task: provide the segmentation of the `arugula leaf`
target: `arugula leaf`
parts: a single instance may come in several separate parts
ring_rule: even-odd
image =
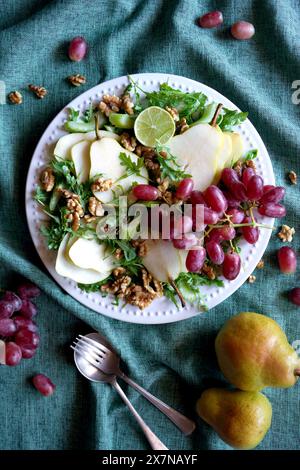
[[[68,113],[69,111],[68,121],[72,121],[74,122],[78,121],[80,113],[80,111],[76,110],[73,108],[69,108]]]
[[[120,162],[123,167],[125,167],[126,171],[125,175],[118,179],[120,180],[132,175],[142,176],[141,171],[144,166],[144,160],[142,157],[138,157],[137,162],[132,161],[129,155],[128,156],[125,152],[121,152],[119,155]]]
[[[222,108],[222,111],[218,118],[217,123],[221,129],[222,131],[231,132],[233,131],[233,127],[245,121],[248,115],[248,112],[240,112],[236,110],[230,110],[226,108]]]
[[[89,107],[83,114],[80,118],[80,112],[73,108],[69,108],[69,113],[68,118],[64,126],[66,131],[71,132],[89,132],[95,130],[95,122],[94,118],[96,110],[94,110],[91,103]]]
[[[101,287],[101,286],[105,284],[113,279],[111,275],[108,276],[108,277],[103,280],[96,283],[90,284],[86,284],[78,283],[77,286],[82,290],[88,293],[91,293],[100,291]],[[101,294],[104,294],[102,291]]]
[[[65,213],[62,209],[59,217],[52,218],[48,226],[43,225],[40,227],[40,231],[46,239],[49,250],[58,250],[59,247],[62,240],[67,233],[72,232],[72,229],[66,224],[66,220],[64,218],[64,213]]]
[[[206,310],[207,308],[204,301],[205,299],[203,295],[201,294],[200,289],[201,286],[210,286],[214,285],[219,287],[223,287],[223,281],[217,279],[211,280],[206,277],[196,273],[181,273],[175,282],[178,288],[184,297],[188,302],[196,304],[200,308]]]
[[[177,308],[178,310],[179,308],[179,306],[177,300],[177,295],[174,289],[170,284],[166,282],[167,283],[163,283],[163,289],[165,297],[166,297],[171,301],[172,301]]]
[[[87,123],[93,121],[94,123],[94,117],[95,111],[92,105],[92,103],[90,103],[89,108],[85,111],[84,111],[82,120]]]
[[[248,161],[252,160],[256,158],[258,154],[258,150],[257,149],[253,149],[253,150],[248,151],[245,155],[243,159],[244,161]]]
[[[41,205],[47,205],[49,201],[49,193],[48,193],[45,191],[38,185],[35,192],[34,196],[34,200],[40,204]]]
[[[185,172],[182,168],[176,161],[176,157],[170,153],[168,147],[157,144],[155,149],[157,153],[157,159],[160,165],[161,174],[162,178],[169,178],[171,181],[176,182],[180,181],[184,178],[192,177],[191,175]],[[162,156],[160,152],[164,152],[167,156]]]
[[[140,271],[143,267],[142,259],[140,257],[136,256],[135,257],[129,260],[124,257],[118,261],[118,266],[124,267],[130,274],[137,277]]]
[[[133,95],[134,103],[134,112],[137,114],[141,112],[144,108],[141,101],[141,97],[139,91],[139,87],[137,85],[132,78],[133,77],[128,76],[128,77],[130,81],[129,85],[124,89],[124,95],[127,94],[131,94]],[[142,90],[140,90],[140,91],[144,91]]]
[[[199,113],[203,112],[207,97],[201,92],[186,93],[174,88],[170,87],[167,83],[162,83],[160,87],[159,91],[149,92],[151,93],[146,93],[146,96],[149,106],[157,106],[164,108],[167,106],[176,108],[179,114],[180,118],[185,117],[188,123],[193,122],[193,114],[195,113],[199,114]]]
[[[119,248],[123,251],[125,260],[127,261],[131,261],[137,257],[136,252],[133,246],[129,242],[125,240],[115,239],[105,239],[104,241],[111,249],[113,254],[115,252],[117,248]]]

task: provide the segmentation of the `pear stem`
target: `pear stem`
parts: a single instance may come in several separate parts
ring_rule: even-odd
[[[180,300],[182,307],[184,308],[186,305],[185,301],[182,294],[179,289],[175,282],[172,278],[169,278],[169,281],[171,285],[177,294]]]
[[[296,368],[298,369],[295,369],[294,374],[295,376],[299,376],[300,378],[300,368]]]
[[[210,124],[213,127],[217,126],[216,125],[217,120],[221,110],[223,106],[222,102],[221,104],[220,102],[217,107],[214,115]]]
[[[101,137],[99,131],[99,113],[97,113],[95,117],[95,131],[97,140],[101,140]]]

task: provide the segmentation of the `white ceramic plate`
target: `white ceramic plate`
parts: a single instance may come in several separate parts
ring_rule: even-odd
[[[44,264],[52,276],[64,290],[81,303],[95,311],[113,318],[129,322],[147,324],[169,323],[185,319],[198,314],[198,309],[192,305],[187,305],[185,309],[178,310],[173,303],[164,297],[153,302],[149,307],[142,311],[131,305],[127,305],[122,308],[112,305],[113,299],[108,297],[103,298],[99,293],[86,293],[81,291],[74,282],[57,274],[54,268],[56,253],[48,250],[39,229],[41,225],[45,220],[45,216],[38,205],[33,199],[33,193],[38,182],[41,169],[51,158],[54,143],[64,134],[63,125],[67,116],[67,108],[71,107],[80,110],[85,110],[92,100],[98,102],[103,94],[113,94],[120,95],[128,82],[127,76],[123,76],[103,83],[85,92],[74,100],[54,118],[42,136],[33,155],[28,174],[26,188],[26,211],[29,228],[35,246]],[[225,279],[223,288],[211,287],[202,287],[202,291],[206,296],[206,303],[209,309],[222,302],[240,287],[244,283],[255,268],[266,248],[271,234],[271,230],[263,229],[256,245],[250,245],[245,242],[241,242],[242,271],[236,280],[230,282]],[[227,108],[238,109],[232,102],[216,91],[198,82],[179,76],[155,73],[136,74],[132,77],[147,91],[156,90],[162,82],[168,82],[171,86],[187,92],[200,91],[206,94],[209,100],[223,103]],[[241,133],[246,149],[258,148],[258,156],[256,160],[257,172],[263,177],[265,184],[274,184],[274,176],[270,158],[261,138],[249,119],[236,129]],[[273,224],[273,220],[261,218],[261,222]]]

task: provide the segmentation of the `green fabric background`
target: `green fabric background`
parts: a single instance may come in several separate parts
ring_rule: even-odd
[[[120,351],[131,376],[159,397],[190,416],[194,416],[194,404],[202,389],[213,384],[222,384],[222,377],[217,368],[213,344],[216,333],[227,318],[236,313],[249,310],[261,312],[277,320],[286,331],[290,342],[300,338],[300,311],[286,300],[286,291],[297,284],[299,275],[281,276],[276,265],[275,251],[281,245],[274,235],[265,255],[266,268],[257,272],[257,282],[253,285],[245,284],[229,299],[206,314],[175,324],[156,326],[139,326],[113,320],[89,311],[63,292],[44,269],[32,244],[26,223],[24,205],[24,191],[27,168],[38,140],[51,119],[71,100],[82,92],[102,81],[128,73],[145,72],[163,72],[181,75],[200,81],[218,90],[250,114],[250,118],[260,133],[271,155],[278,184],[286,184],[286,171],[293,169],[300,174],[299,157],[299,107],[291,103],[292,81],[300,78],[299,55],[299,29],[300,9],[298,0],[231,1],[161,0],[69,0],[59,1],[23,0],[0,0],[0,79],[5,81],[7,93],[17,88],[24,93],[23,106],[0,105],[0,201],[0,261],[1,287],[14,287],[21,274],[42,287],[43,293],[37,301],[40,313],[38,318],[42,339],[40,348],[34,360],[24,361],[18,368],[0,367],[0,449],[147,449],[148,445],[128,411],[115,393],[106,385],[91,385],[76,372],[68,346],[76,334],[96,329],[103,332]],[[266,390],[273,405],[273,425],[259,449],[295,449],[299,448],[300,426],[299,384],[290,390]],[[134,391],[124,386],[129,397],[151,427],[170,449],[229,449],[213,431],[201,421],[192,437],[186,438],[164,417]],[[285,222],[296,228],[294,247],[299,249],[299,188],[287,184],[286,204],[288,211]],[[89,56],[79,64],[68,61],[65,46],[74,35],[85,35],[90,47]],[[50,399],[43,398],[30,386],[29,377],[39,372],[48,374],[57,385],[57,391]],[[234,41],[226,28],[240,18],[255,23],[256,35],[252,40],[244,42]],[[214,8],[222,9],[225,20],[224,26],[216,30],[200,30],[194,22],[198,16]],[[40,102],[26,90],[27,83],[45,84],[50,94]],[[87,84],[79,89],[71,88],[64,78],[73,73],[82,73],[87,76]]]

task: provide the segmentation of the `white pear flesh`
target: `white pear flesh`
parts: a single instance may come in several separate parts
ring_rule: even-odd
[[[74,265],[68,255],[68,245],[70,238],[68,234],[67,234],[62,241],[59,248],[57,255],[55,267],[56,272],[60,275],[67,278],[71,279],[77,283],[86,284],[91,284],[99,282],[106,278],[111,272],[104,273],[100,273],[94,270],[84,269],[77,267],[79,266]]]
[[[71,160],[71,150],[74,145],[83,140],[93,141],[96,140],[96,136],[95,131],[93,131],[86,133],[70,133],[63,136],[58,140],[54,149],[54,155],[62,159]],[[102,139],[102,137],[107,137],[119,140],[120,136],[112,132],[103,130],[99,130],[99,135]]]
[[[76,144],[71,148],[71,158],[74,164],[76,176],[79,183],[83,183],[88,181],[90,172],[90,150],[91,142],[87,140],[83,140]]]
[[[95,197],[104,203],[110,202],[115,196],[114,192],[121,194],[129,190],[134,182],[140,184],[144,184],[148,182],[148,173],[145,167],[140,170],[141,177],[134,174],[118,181],[126,172],[126,168],[122,166],[119,157],[120,153],[125,153],[133,162],[137,162],[139,157],[132,152],[125,149],[115,140],[111,138],[103,138],[92,143],[90,151],[90,158],[91,164],[90,177],[91,179],[100,174],[103,175],[103,179],[113,179],[113,184],[110,190],[102,192],[94,192]]]
[[[69,250],[68,254],[72,262],[78,267],[84,269],[90,269],[96,271],[100,273],[104,273],[111,272],[115,265],[113,256],[108,254],[107,254],[105,245],[97,242],[97,240],[93,239],[78,238],[71,246]]]
[[[0,340],[0,363],[1,365],[5,365],[6,363],[6,346],[4,341],[2,340]]]
[[[230,161],[233,147],[232,142],[231,136],[224,132],[223,137],[223,144],[219,155],[218,164],[218,177],[220,176],[222,171],[225,167],[226,166],[230,165]]]
[[[225,133],[227,132],[223,133],[229,135],[232,141],[232,152],[230,157],[228,161],[226,162],[226,166],[228,166],[235,163],[240,159],[241,159],[244,152],[244,146],[242,138],[239,133],[235,132],[229,133],[231,132]]]
[[[154,278],[162,282],[168,282],[171,280],[176,280],[179,275],[183,270],[183,265],[182,267],[183,260],[177,249],[173,245],[171,241],[159,240],[147,240],[147,253],[145,257],[143,257],[143,263],[145,267]]]
[[[185,132],[172,138],[168,143],[170,151],[177,159],[178,164],[184,167],[186,172],[192,175],[196,189],[202,191],[217,180],[218,166],[218,161],[222,146],[224,137],[222,132],[208,124],[199,124],[192,127]]]

